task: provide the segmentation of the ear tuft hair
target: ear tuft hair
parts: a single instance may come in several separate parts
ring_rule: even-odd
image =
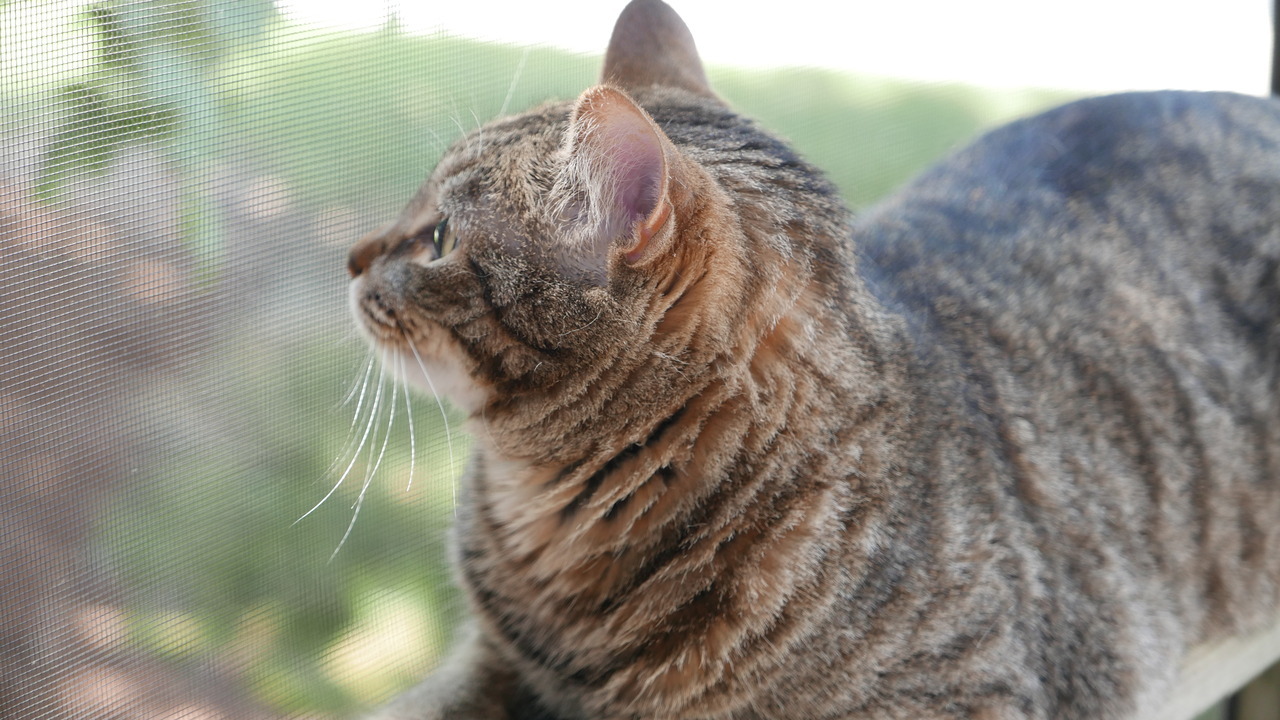
[[[584,92],[575,105],[565,139],[566,161],[552,193],[560,217],[573,241],[574,250],[586,253],[601,273],[611,246],[620,245],[630,262],[641,262],[653,238],[662,231],[671,218],[668,154],[675,150],[650,116],[623,92],[610,86],[596,86]],[[576,265],[589,258],[580,258]]]

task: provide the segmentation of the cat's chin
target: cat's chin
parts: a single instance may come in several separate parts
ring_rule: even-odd
[[[414,353],[408,346],[389,347],[378,345],[379,349],[385,351],[384,359],[390,362],[392,369],[415,387],[429,394],[445,399],[468,415],[475,414],[484,404],[488,396],[482,389],[450,354],[432,354]]]

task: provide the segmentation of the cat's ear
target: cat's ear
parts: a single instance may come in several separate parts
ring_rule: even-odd
[[[630,90],[651,86],[678,87],[709,97],[716,97],[709,85],[689,29],[673,9],[660,0],[632,0],[622,12],[615,25],[606,54],[601,77],[601,82]]]
[[[670,160],[676,152],[670,141],[644,110],[620,90],[606,86],[596,86],[584,92],[579,98],[572,113],[566,139],[567,160],[555,192],[561,197],[561,206],[573,209],[562,216],[577,227],[579,233],[588,237],[597,261],[603,262],[613,246],[621,247],[629,264],[642,264],[669,241],[672,234],[672,206],[670,196]]]

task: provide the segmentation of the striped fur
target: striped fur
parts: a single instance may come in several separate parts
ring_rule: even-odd
[[[450,396],[471,415],[475,449],[456,528],[460,577],[476,621],[450,665],[379,715],[388,718],[632,719],[647,718],[1132,718],[1157,706],[1190,649],[1274,622],[1280,600],[1280,115],[1276,102],[1234,96],[1167,93],[1086,100],[993,132],[855,222],[819,172],[713,96],[701,73],[660,65],[697,56],[680,20],[658,0],[635,0],[618,23],[604,75],[612,85],[487,126],[453,147],[403,216],[352,251],[352,305],[373,342],[449,379]],[[650,126],[648,163],[580,139],[621,121],[618,139]],[[430,234],[444,217],[461,239],[456,251],[437,259]],[[636,36],[675,43],[647,76]],[[638,194],[578,186],[604,173],[634,182]],[[661,185],[643,173],[662,167]]]

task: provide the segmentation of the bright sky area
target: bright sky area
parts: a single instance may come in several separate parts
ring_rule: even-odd
[[[1068,3],[1039,0],[786,0],[775,5],[721,0],[671,0],[691,28],[706,62],[739,65],[810,65],[845,69],[861,73],[930,80],[951,80],[996,87],[1045,87],[1100,91],[1171,88],[1233,90],[1261,95],[1267,91],[1271,48],[1271,17],[1269,0],[1074,0]],[[545,0],[281,0],[278,5],[297,21],[351,29],[381,26],[392,11],[406,31],[423,34],[442,31],[473,37],[526,44],[545,44],[583,52],[601,52],[623,1]]]

